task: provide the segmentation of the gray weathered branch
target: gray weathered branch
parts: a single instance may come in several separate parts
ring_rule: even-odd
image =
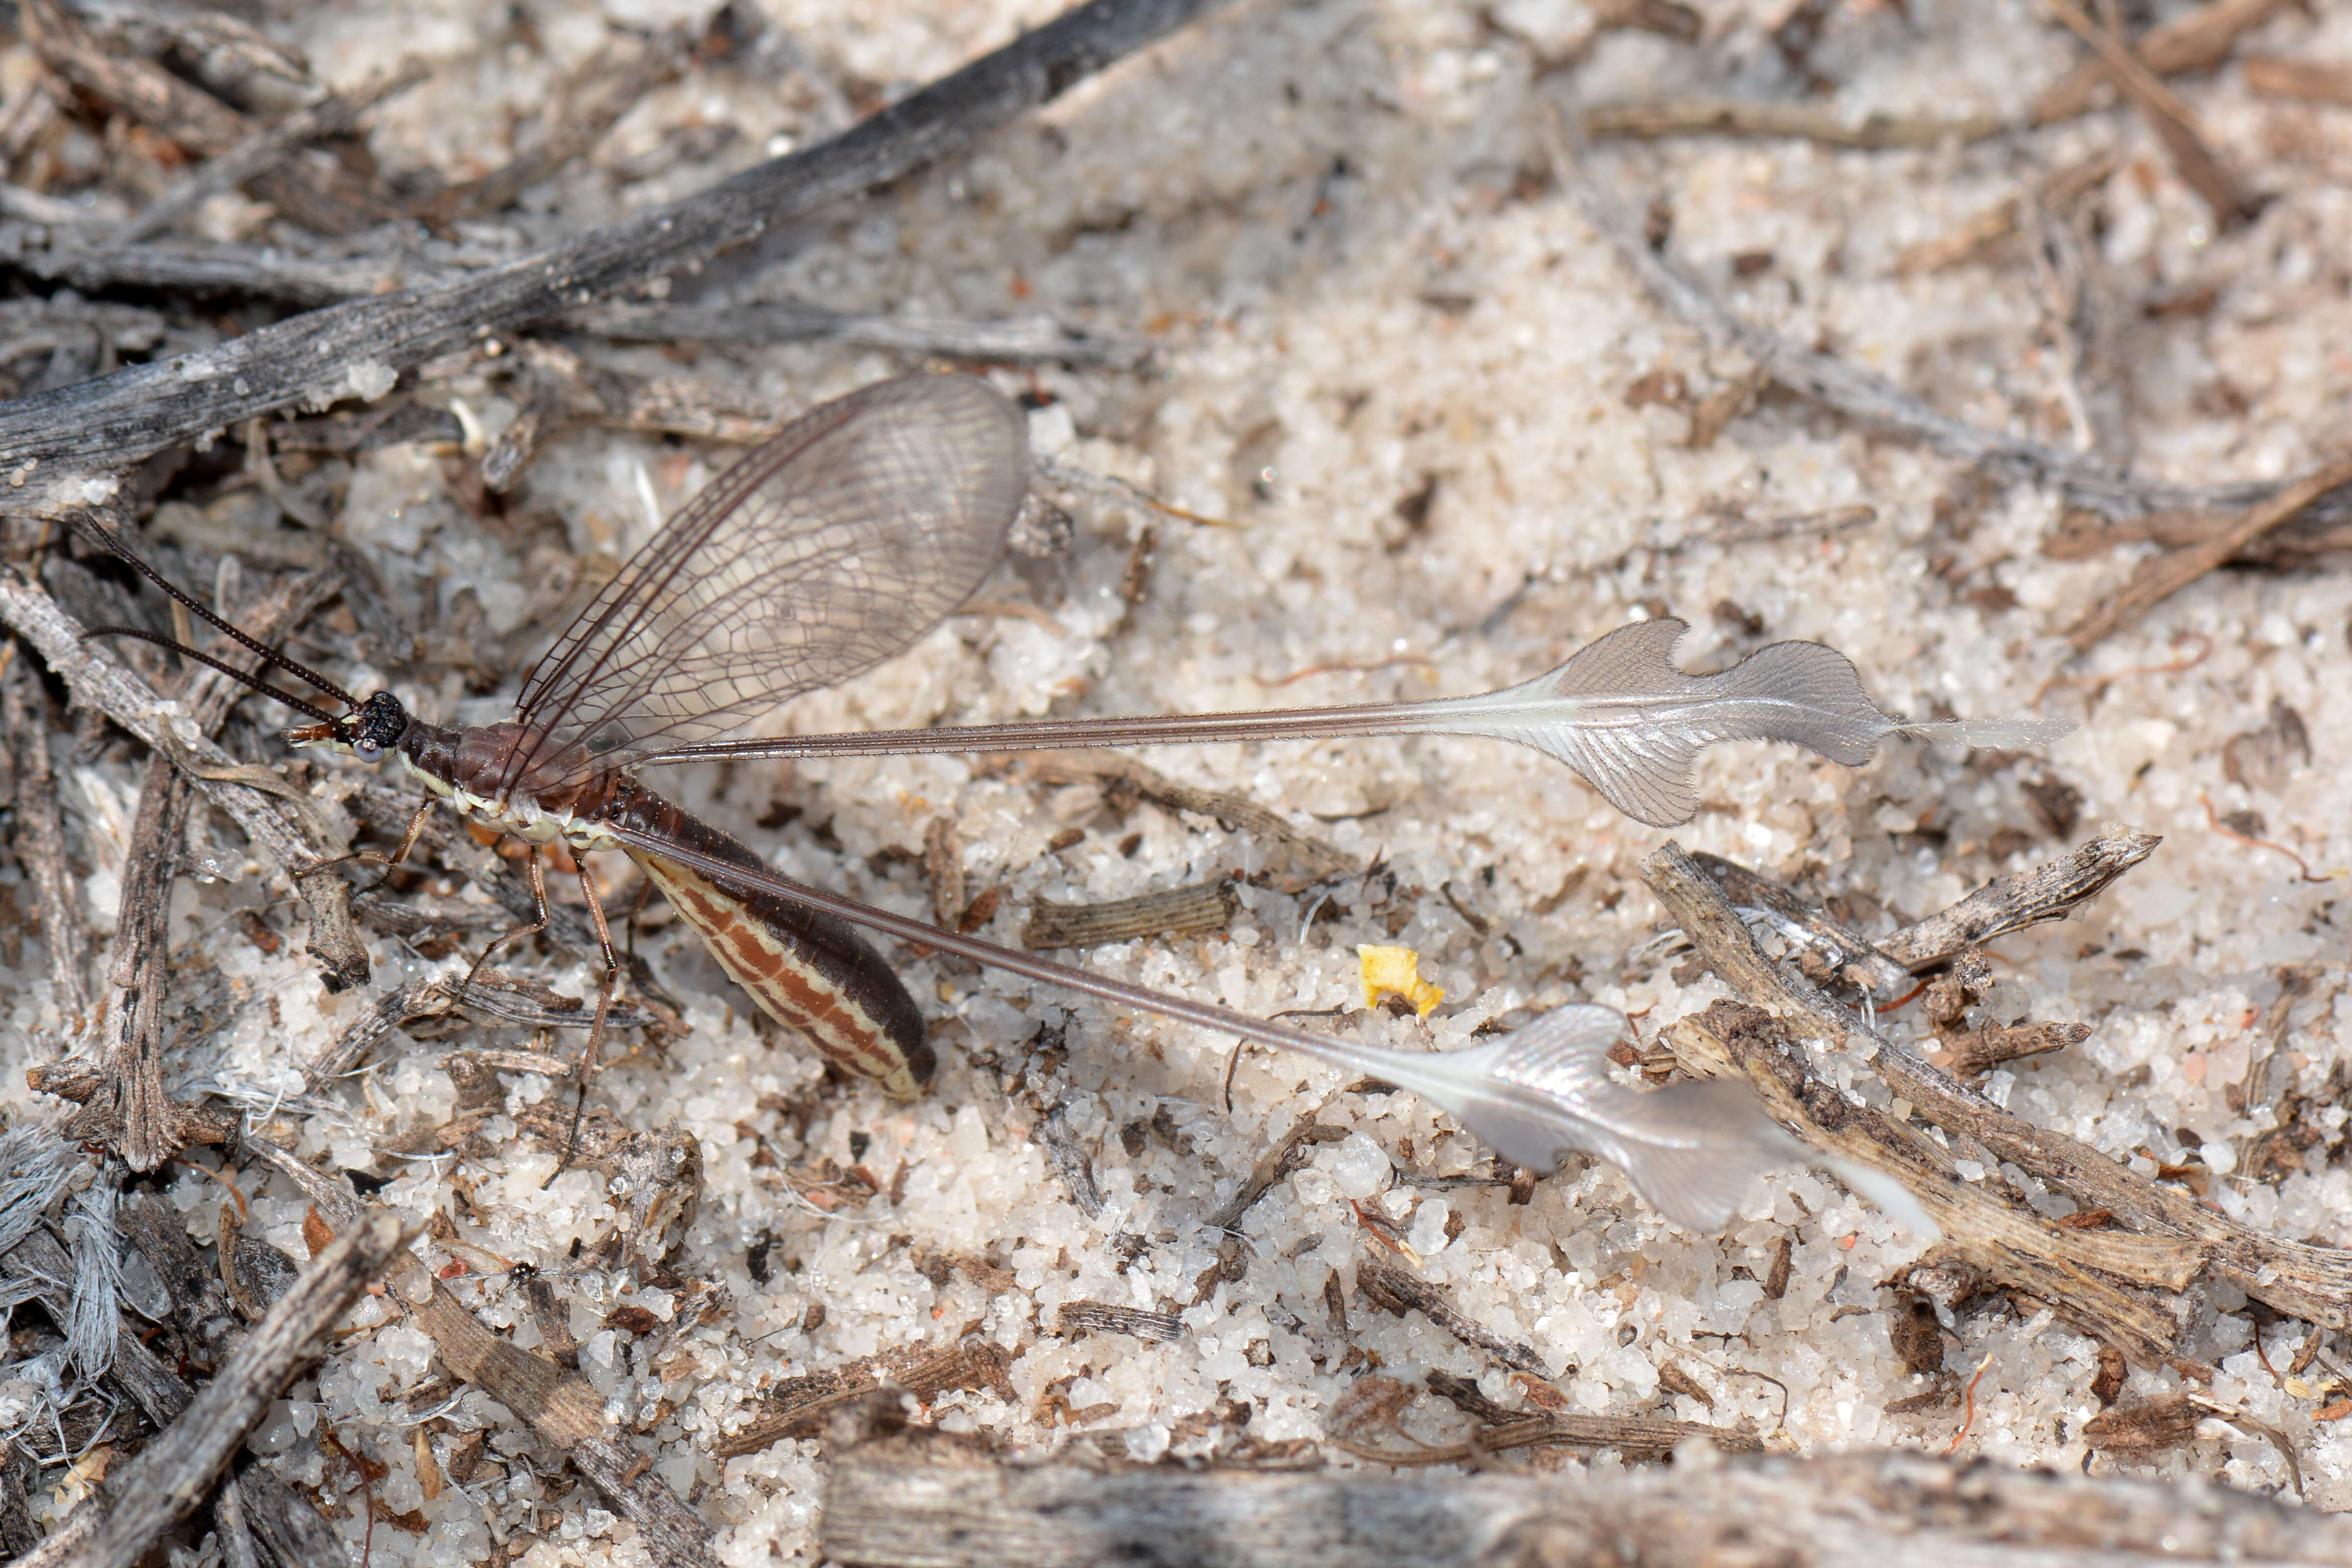
[[[53,487],[47,504],[68,508],[79,502],[77,479],[125,468],[163,448],[311,396],[363,389],[379,375],[465,346],[483,337],[601,301],[694,265],[793,217],[961,152],[982,136],[1209,10],[1216,0],[1092,0],[824,142],[748,170],[691,197],[636,213],[542,253],[440,288],[343,303],[261,329],[196,354],[131,367],[112,375],[16,401],[0,411],[0,471],[13,486]]]
[[[1138,1469],[1105,1474],[1070,1463],[1006,1466],[951,1439],[903,1437],[855,1449],[837,1459],[827,1479],[819,1550],[834,1562],[911,1568],[1093,1568],[1106,1564],[1214,1564],[1218,1568],[1549,1568],[1603,1563],[1803,1563],[1809,1568],[1886,1568],[1887,1563],[1965,1563],[1969,1568],[2122,1568],[2141,1563],[2352,1563],[2352,1525],[2192,1479],[2161,1483],[2074,1476],[1882,1451],[1805,1458],[1723,1458],[1686,1450],[1674,1466],[1594,1475],[1398,1476],[1371,1472]]]

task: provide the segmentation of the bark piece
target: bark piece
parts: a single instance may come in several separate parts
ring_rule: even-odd
[[[1160,937],[1172,937],[1223,930],[1240,903],[1229,881],[1218,879],[1093,905],[1063,905],[1040,898],[1033,900],[1031,917],[1022,934],[1023,945],[1031,950],[1067,947],[1086,948]]]
[[[266,1409],[320,1352],[324,1336],[367,1285],[397,1258],[404,1237],[401,1221],[387,1212],[352,1229],[304,1268],[300,1279],[247,1338],[213,1382],[197,1394],[180,1418],[115,1475],[85,1508],[95,1508],[103,1516],[79,1547],[49,1559],[77,1568],[130,1568],[210,1492],[215,1479]],[[37,1552],[26,1564],[31,1568],[45,1556]]]
[[[2160,1289],[2178,1290],[2200,1269],[2210,1269],[2280,1312],[2328,1327],[2352,1326],[2352,1251],[2267,1236],[2136,1173],[2086,1143],[2011,1115],[1917,1057],[1893,1047],[1814,987],[1770,964],[1711,880],[1671,843],[1643,862],[1643,876],[1718,976],[1754,1006],[1717,1004],[1712,1023],[1689,1018],[1669,1027],[1679,1055],[1696,1070],[1722,1070],[1735,1060],[1785,1119],[1799,1120],[1843,1153],[1890,1171],[1948,1227],[1956,1222],[2000,1264],[2042,1277],[2043,1284],[2011,1281],[2043,1300],[2063,1303],[2087,1332],[2124,1347],[2144,1364],[2167,1359],[2172,1320],[2081,1267]],[[1980,1206],[1981,1187],[1958,1180],[1948,1153],[1873,1110],[1853,1107],[1832,1089],[1822,1093],[1801,1054],[1788,1047],[1792,1028],[1872,1063],[1890,1089],[1928,1120],[2074,1198],[2082,1207],[2108,1209],[2137,1232],[2069,1230],[2060,1243],[2042,1233],[2055,1226],[2032,1211]],[[1967,1206],[1948,1222],[1937,1209],[1957,1203]]]

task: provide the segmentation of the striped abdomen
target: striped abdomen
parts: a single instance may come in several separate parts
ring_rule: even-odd
[[[846,1072],[876,1080],[894,1098],[914,1100],[930,1079],[936,1064],[920,1014],[898,977],[881,955],[847,923],[755,889],[722,886],[696,869],[633,846],[626,851],[703,940],[721,966],[771,1016],[804,1036],[831,1061]],[[658,805],[666,827],[684,847],[763,871],[765,864],[732,837],[654,798],[633,805]]]

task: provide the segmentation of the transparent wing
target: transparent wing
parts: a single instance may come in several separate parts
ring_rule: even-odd
[[[1025,422],[1017,408],[984,383],[963,375],[919,375],[874,384],[811,411],[716,479],[628,561],[527,677],[516,713],[531,742],[515,757],[509,783],[531,770],[542,784],[644,760],[661,749],[719,738],[799,693],[847,679],[899,651],[961,604],[994,567],[1029,482]]]

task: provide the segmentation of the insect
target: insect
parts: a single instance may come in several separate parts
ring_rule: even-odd
[[[1684,676],[1666,658],[1682,624],[1663,620],[1621,628],[1538,679],[1479,698],[1283,712],[1044,723],[764,741],[724,738],[793,696],[856,675],[900,651],[964,602],[996,565],[1030,479],[1024,416],[983,382],[965,375],[919,375],[877,384],[810,411],[710,483],[628,561],[525,678],[512,721],[457,730],[417,719],[388,690],[362,700],[226,623],[105,534],[106,543],[177,601],[265,660],[343,705],[334,714],[198,651],[136,628],[98,628],[175,647],[311,717],[289,741],[400,766],[429,792],[392,859],[411,851],[435,803],[523,842],[538,919],[494,941],[478,960],[548,924],[541,847],[626,852],[757,1004],[843,1068],[904,1100],[918,1096],[938,1065],[919,1007],[858,925],[1075,992],[1362,1070],[1387,1056],[951,932],[782,877],[748,847],[637,782],[637,770],[714,757],[1430,732],[1484,734],[1529,742],[1567,762],[1622,808],[1648,822],[1682,821],[1697,807],[1688,769],[1704,745],[1734,737],[1796,741],[1846,763],[1865,761],[1885,735],[1907,730],[1983,740],[1984,727],[1904,725],[1875,709],[1843,656],[1814,643],[1776,643],[1717,676]],[[1411,1081],[1515,1159],[1538,1163],[1546,1140],[1617,1158],[1667,1212],[1706,1220],[1729,1208],[1700,1174],[1745,1175],[1789,1153],[1752,1100],[1671,1089],[1645,1095],[1610,1082],[1599,1060],[1623,1021],[1589,1007],[1606,1019],[1519,1031],[1517,1050],[1466,1052]],[[578,1071],[583,1105],[621,969],[604,908],[583,868],[579,878],[604,961],[597,1009]],[[1402,1056],[1380,1070],[1405,1082]]]

